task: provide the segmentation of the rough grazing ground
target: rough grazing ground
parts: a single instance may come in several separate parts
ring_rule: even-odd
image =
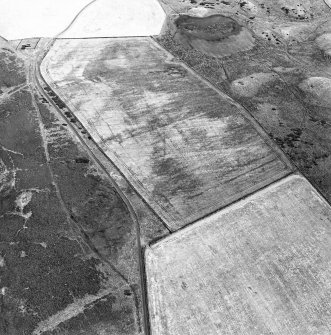
[[[215,51],[214,43],[209,41],[195,45],[191,44],[192,48],[187,48],[187,41],[178,37],[179,32],[176,26],[177,15],[170,16],[168,28],[164,30],[164,35],[158,39],[164,47],[246,108],[295,164],[298,168],[322,193],[331,203],[331,117],[330,90],[331,72],[330,68],[331,30],[330,9],[323,0],[232,0],[224,1],[212,0],[208,1],[198,0],[162,0],[167,6],[169,14],[178,13],[202,17],[220,14],[249,30],[255,45],[249,50],[234,53],[229,57],[222,52],[214,53],[215,58],[210,55],[211,46]],[[241,46],[246,46],[237,38],[235,46],[238,52]],[[209,40],[218,36],[219,32],[208,36]],[[217,43],[228,44],[226,39]]]
[[[0,53],[0,244],[0,335],[52,334],[85,335],[108,333],[116,335],[141,334],[143,330],[142,325],[141,293],[139,272],[136,227],[125,204],[106,177],[90,159],[86,151],[73,139],[63,123],[53,113],[45,99],[38,97],[28,84],[32,84],[25,74],[33,58],[19,58],[9,46],[2,42]]]
[[[176,229],[209,213],[285,175],[290,170],[250,123],[228,99],[220,95],[180,64],[175,62],[149,38],[135,39],[57,40],[41,66],[46,79],[60,96],[71,108],[95,140],[157,212],[169,224],[172,229]]]
[[[152,335],[232,335],[236,334],[255,335],[326,335],[331,333],[331,270],[330,266],[331,244],[331,208],[305,179],[295,175],[285,179],[226,209],[162,240],[147,250],[146,257]]]

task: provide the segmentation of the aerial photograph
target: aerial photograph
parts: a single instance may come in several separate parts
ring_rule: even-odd
[[[0,0],[0,335],[331,335],[331,0]]]

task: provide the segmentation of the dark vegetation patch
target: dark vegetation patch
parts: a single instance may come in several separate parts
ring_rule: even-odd
[[[329,131],[330,116],[324,107],[310,105],[298,88],[299,83],[306,78],[303,68],[298,68],[298,62],[294,61],[295,58],[305,63],[310,62],[311,71],[317,68],[321,68],[325,62],[324,58],[319,60],[312,49],[307,51],[307,43],[299,43],[289,48],[292,58],[288,57],[280,40],[274,46],[259,39],[254,49],[241,53],[234,54],[230,57],[225,57],[220,60],[189,48],[179,40],[174,41],[171,31],[169,30],[158,38],[159,42],[176,57],[183,61],[201,75],[210,81],[219,89],[231,96],[245,107],[269,134],[299,169],[324,195],[331,202],[331,162],[329,154],[331,150],[330,142],[331,138]],[[270,72],[273,68],[294,69],[293,71],[281,73],[282,82],[277,81],[262,88],[256,96],[250,99],[234,97],[229,87],[232,81],[245,77],[253,73]],[[275,117],[275,110],[270,109],[267,114],[258,113],[258,107],[262,102],[267,102],[278,107],[279,113]],[[278,38],[269,34],[268,38]]]
[[[178,42],[187,49],[194,49],[215,57],[221,58],[246,50],[254,48],[254,38],[249,30],[230,17],[225,16],[218,14],[204,17],[198,17],[186,15],[180,15],[176,18],[169,17],[166,22],[167,31],[176,42]]]
[[[309,13],[308,12],[302,5],[303,4],[298,4],[295,8],[286,6],[281,7],[281,10],[288,16],[293,19],[300,20],[307,20],[314,17],[314,15]]]
[[[159,159],[160,152],[159,148],[155,148],[154,153],[155,158],[153,160],[154,163],[153,168],[153,172],[161,181],[156,185],[155,190],[156,195],[160,190],[160,194],[164,192],[164,189],[168,189],[171,196],[174,196],[180,192],[189,194],[193,194],[203,185],[201,181],[197,179],[194,175],[189,173],[187,168],[183,167],[179,162],[172,158]],[[177,185],[169,189],[169,185]]]
[[[24,67],[23,61],[18,58],[14,55],[9,56],[8,52],[4,51],[0,49],[0,69],[1,73],[0,80],[0,88],[3,87],[8,88],[22,84],[25,82],[25,78]]]
[[[124,204],[121,200],[117,198],[115,193],[107,184],[102,184],[97,187],[94,194],[87,198],[85,202],[74,208],[74,215],[84,228],[84,231],[87,237],[93,244],[100,254],[114,261],[116,261],[121,254],[122,250],[130,236],[130,234],[134,233],[134,227],[130,217]],[[126,250],[127,254],[135,253],[130,250]]]
[[[32,164],[37,161],[41,163],[44,162],[44,155],[40,141],[38,137],[39,133],[39,128],[37,122],[36,124],[35,115],[33,109],[31,96],[29,92],[22,89],[0,104],[0,127],[1,145],[19,153],[24,149],[25,164]],[[14,160],[19,159],[20,155],[14,155]],[[7,117],[1,118],[2,113]],[[32,136],[31,132],[38,135]]]
[[[100,254],[116,262],[121,252],[131,257],[132,261],[136,260],[137,250],[128,249],[124,248],[131,234],[135,234],[135,228],[127,208],[123,201],[111,184],[104,179],[101,174],[93,174],[89,173],[91,161],[84,156],[80,156],[82,150],[72,141],[68,139],[65,146],[52,150],[53,145],[49,142],[49,147],[50,153],[54,152],[51,156],[51,162],[54,172],[62,177],[58,181],[60,188],[63,193],[63,198],[67,205],[75,221],[79,223],[86,237],[96,248]],[[48,112],[48,118],[45,117],[47,108],[42,104],[38,107],[43,109],[43,118],[46,129],[50,129],[57,126],[55,117]],[[69,157],[77,157],[73,160]]]
[[[274,140],[280,147],[284,149],[286,147],[284,146],[293,147],[291,148],[295,147],[295,143],[299,141],[300,141],[300,137],[302,133],[302,129],[298,128],[293,128],[291,133],[286,135],[286,136],[281,138],[279,137],[275,137],[271,136]]]
[[[78,163],[82,163],[86,164],[89,163],[90,160],[88,158],[84,157],[79,157],[75,159],[75,162]]]
[[[234,20],[228,17],[220,15],[214,15],[202,18],[198,17],[193,17],[186,15],[181,15],[175,22],[175,24],[180,33],[186,36],[190,39],[202,39],[208,41],[221,41],[233,35],[237,35],[241,31],[242,27]]]
[[[11,113],[6,120],[6,127],[2,128],[0,136],[0,143],[11,151],[1,150],[0,155],[6,163],[7,167],[17,170],[15,186],[6,196],[1,197],[3,215],[0,219],[1,223],[1,236],[0,253],[5,255],[6,267],[1,269],[1,285],[6,288],[6,295],[2,299],[2,317],[0,327],[4,334],[17,334],[32,333],[33,328],[40,319],[44,319],[66,307],[76,297],[82,297],[88,293],[94,294],[100,290],[100,276],[96,266],[100,260],[92,259],[84,261],[78,256],[83,251],[78,243],[60,237],[59,232],[70,228],[66,224],[66,218],[52,183],[51,177],[48,170],[44,153],[38,149],[43,147],[36,114],[31,103],[31,96],[26,92],[20,92],[15,98],[16,103],[9,107]],[[31,212],[31,216],[26,221],[22,216],[9,214],[19,210],[15,205],[15,199],[26,190],[32,190],[32,199],[23,210],[24,214]],[[6,158],[9,154],[10,159]],[[12,151],[23,154],[17,154]]]
[[[127,269],[120,268],[128,278],[129,272],[132,286],[138,286],[137,258],[137,250],[132,242],[135,231],[129,212],[120,197],[109,182],[97,173],[89,172],[93,167],[86,154],[69,136],[64,144],[62,137],[45,144],[40,132],[38,114],[33,105],[31,91],[21,90],[0,105],[0,175],[8,182],[5,188],[1,189],[0,198],[0,255],[4,257],[5,267],[0,267],[1,287],[3,293],[0,297],[0,334],[31,334],[39,322],[47,319],[78,299],[97,294],[107,282],[115,287],[128,286],[116,272],[103,273],[97,268],[101,265],[108,267],[100,257],[98,239],[93,239],[92,233],[101,231],[105,234],[103,247],[107,250],[111,245],[111,252],[104,254],[115,267],[117,258],[128,259]],[[111,328],[125,329],[124,325],[130,320],[130,329],[135,328],[134,321],[135,303],[119,290],[87,308],[82,326],[92,331],[89,325],[107,321]],[[14,72],[7,85],[18,85],[24,83],[25,78],[22,74],[22,64],[18,59],[14,58],[7,68],[5,60],[1,57],[0,80],[4,80]],[[58,129],[60,123],[49,110],[45,102],[37,98],[37,102],[45,131]],[[15,203],[16,199],[25,192],[31,192],[32,197],[21,212]],[[46,160],[44,145],[48,147],[50,162]],[[58,186],[63,202],[61,202],[54,184]],[[68,219],[68,211],[76,221]],[[116,309],[111,309],[116,300]]]
[[[216,82],[223,82],[224,78],[224,72],[222,62],[216,58],[205,54],[197,50],[191,48],[189,49],[173,39],[172,35],[170,33],[166,33],[158,38],[158,42],[162,45],[168,50],[175,56],[186,63],[200,74],[201,74],[207,78],[212,78]]]
[[[164,72],[168,74],[173,77],[185,77],[187,73],[187,70],[183,67],[180,65],[175,65],[165,64],[165,67]]]
[[[44,237],[41,243],[45,243],[46,248],[39,244],[32,244],[33,238],[30,233],[26,240],[20,241],[19,246],[16,250],[16,256],[14,252],[8,266],[12,269],[22,268],[17,277],[15,279],[10,272],[8,279],[12,282],[2,284],[11,286],[11,294],[27,302],[30,309],[36,310],[40,318],[46,318],[65,308],[76,299],[84,297],[87,294],[96,294],[100,289],[100,275],[96,268],[100,261],[96,259],[84,260],[77,256],[81,251],[80,246],[65,239],[57,237],[48,226],[48,233],[52,234],[47,238]],[[23,248],[27,256],[23,258],[19,257],[21,248]],[[54,219],[53,223],[57,223]]]

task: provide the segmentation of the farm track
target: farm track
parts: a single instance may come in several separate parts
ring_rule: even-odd
[[[57,35],[56,38],[60,37],[63,34],[68,31],[80,15],[89,7],[96,2],[98,1],[96,0],[92,0],[92,1],[83,7],[76,15],[66,28]]]
[[[125,204],[136,227],[137,244],[138,250],[139,267],[142,295],[142,299],[144,330],[144,335],[150,335],[149,317],[147,299],[147,285],[144,260],[144,249],[141,244],[141,240],[140,227],[137,215],[130,202],[110,174],[102,162],[98,159],[89,146],[84,138],[74,126],[70,122],[61,110],[43,88],[43,85],[49,87],[43,78],[40,69],[40,65],[43,59],[52,46],[56,39],[54,38],[42,49],[38,53],[32,71],[30,80],[32,81],[36,89],[40,94],[43,97],[54,107],[58,114],[74,134],[76,135],[80,142],[87,151],[94,162],[104,173]],[[135,297],[135,303],[138,316],[138,323],[139,321],[139,307],[137,293],[134,289],[133,293]],[[114,268],[116,273],[119,272],[107,260],[107,264]],[[119,275],[127,282],[126,278],[121,273]]]

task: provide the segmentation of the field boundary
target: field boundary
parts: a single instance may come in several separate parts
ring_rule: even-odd
[[[181,228],[169,235],[164,237],[157,241],[150,243],[146,249],[150,251],[158,247],[158,245],[163,243],[170,239],[175,238],[184,234],[189,230],[193,229],[197,226],[203,226],[203,220],[208,218],[217,213],[223,214],[232,211],[241,206],[241,203],[246,201],[253,200],[260,196],[262,196],[270,190],[274,189],[286,183],[291,180],[302,180],[310,186],[315,194],[327,207],[331,208],[331,206],[328,202],[323,196],[309,181],[308,179],[299,172],[294,172],[296,173],[291,173],[284,177],[262,188],[257,191],[242,198],[238,200],[207,216],[189,225],[185,226]]]

